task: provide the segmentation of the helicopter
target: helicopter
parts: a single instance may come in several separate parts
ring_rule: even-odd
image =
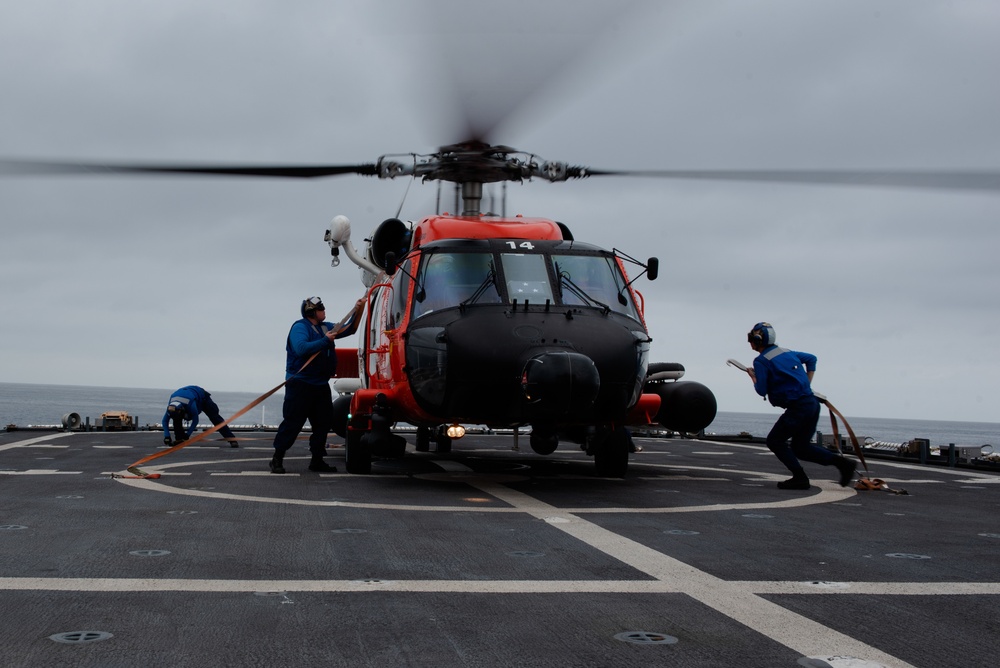
[[[416,451],[427,451],[435,440],[438,452],[449,452],[468,424],[517,429],[530,425],[529,446],[540,455],[552,454],[563,440],[577,443],[594,458],[598,476],[624,476],[631,446],[627,426],[657,423],[672,431],[697,432],[712,423],[717,407],[714,395],[703,384],[679,380],[685,370],[681,364],[649,364],[650,338],[643,315],[643,298],[633,284],[642,273],[655,280],[659,261],[654,257],[642,263],[624,254],[575,240],[567,224],[546,219],[498,216],[481,210],[484,183],[538,179],[553,181],[587,177],[587,168],[545,161],[510,148],[472,141],[440,148],[436,154],[412,157],[408,163],[385,155],[371,168],[359,166],[358,171],[392,179],[400,175],[455,183],[459,193],[461,213],[429,215],[411,227],[392,217],[377,227],[362,255],[352,246],[348,218],[338,215],[324,237],[336,261],[341,247],[360,269],[369,294],[354,365],[349,349],[340,353],[359,380],[357,390],[334,400],[337,430],[345,439],[346,470],[351,473],[370,473],[372,457],[401,457],[407,443],[390,429],[399,420],[416,426]],[[626,262],[642,269],[630,279]]]

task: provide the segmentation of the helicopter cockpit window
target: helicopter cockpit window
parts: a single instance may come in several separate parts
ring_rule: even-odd
[[[560,281],[562,304],[607,307],[613,310],[638,319],[638,313],[626,288],[627,282],[620,269],[611,257],[597,255],[555,255],[553,259]]]
[[[444,308],[455,307],[474,298],[476,304],[501,303],[501,298],[496,286],[495,273],[492,266],[492,255],[488,253],[460,253],[434,252],[421,263],[421,274],[418,285],[418,295],[414,303],[414,317]],[[419,299],[422,292],[423,300]]]
[[[521,302],[526,300],[531,304],[543,303],[547,300],[554,301],[546,263],[545,256],[536,254],[523,254],[503,253],[501,258],[509,299]]]

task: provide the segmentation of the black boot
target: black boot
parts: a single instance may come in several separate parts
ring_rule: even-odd
[[[283,453],[280,454],[276,452],[269,464],[270,469],[271,473],[276,474],[284,474],[285,470],[283,467]]]
[[[836,466],[840,473],[840,477],[839,482],[840,486],[844,487],[850,484],[854,477],[856,470],[856,464],[855,462],[844,457],[840,457],[835,463]]]
[[[810,481],[802,468],[793,471],[792,478],[777,483],[777,487],[780,489],[793,490],[808,490],[810,487]]]
[[[308,467],[309,471],[327,473],[337,472],[337,468],[329,465],[324,461],[322,457],[315,457],[314,455]]]

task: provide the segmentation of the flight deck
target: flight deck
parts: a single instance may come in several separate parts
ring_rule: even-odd
[[[1000,593],[1000,474],[889,461],[868,461],[873,475],[887,482],[889,490],[863,491],[837,486],[835,469],[806,464],[813,486],[808,492],[776,489],[788,473],[761,444],[639,438],[625,478],[599,478],[590,458],[570,443],[544,458],[509,435],[467,435],[447,454],[414,451],[412,436],[403,460],[374,460],[371,475],[344,474],[343,449],[333,436],[327,459],[339,473],[310,473],[307,443],[300,439],[285,458],[286,475],[268,473],[273,433],[239,433],[239,449],[220,441],[196,443],[140,467],[157,479],[128,478],[127,466],[164,448],[158,432],[55,432],[0,432],[0,591],[4,612],[0,664],[60,666],[550,666],[931,667],[993,664],[1000,647],[995,630]]]

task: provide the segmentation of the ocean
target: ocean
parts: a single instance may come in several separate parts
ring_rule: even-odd
[[[169,397],[176,388],[166,389],[99,387],[58,385],[0,383],[0,429],[12,423],[20,427],[33,426],[61,425],[63,416],[70,413],[77,413],[85,423],[88,417],[94,426],[102,413],[109,411],[127,411],[140,427],[159,424],[163,417]],[[235,426],[276,426],[281,420],[283,394],[279,391],[232,423]],[[222,417],[227,418],[255,400],[260,394],[241,392],[215,392],[205,387],[219,406]],[[212,425],[204,414],[200,419],[200,425]]]
[[[105,411],[127,411],[141,427],[160,424],[172,389],[126,388],[0,383],[0,429],[11,423],[19,427],[61,425],[63,416],[75,412],[93,425]],[[992,445],[1000,450],[1000,423],[891,419],[847,416],[857,436],[887,443],[904,443],[916,438],[930,439],[932,445]],[[780,413],[777,409],[769,413],[719,412],[714,422],[705,430],[707,435],[737,435],[745,432],[756,437],[765,437]],[[283,395],[279,392],[233,422],[234,426],[276,426],[280,421]],[[259,395],[245,392],[213,392],[208,387],[224,418],[228,417],[252,402]],[[824,408],[817,430],[832,434],[828,414]],[[207,418],[201,417],[202,424],[210,424]]]

